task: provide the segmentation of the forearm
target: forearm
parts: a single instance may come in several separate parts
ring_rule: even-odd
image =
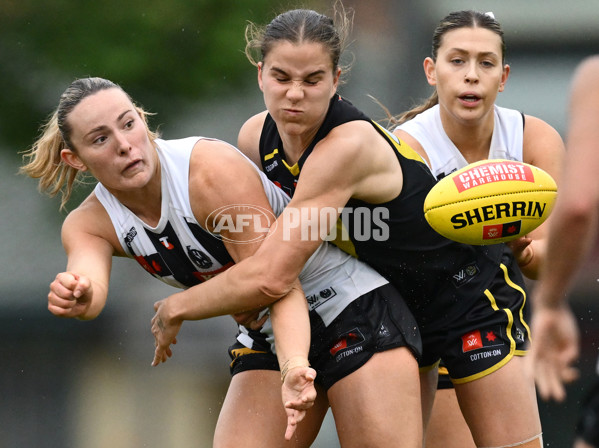
[[[281,369],[290,359],[301,360],[307,362],[310,345],[311,330],[310,325],[307,303],[304,293],[298,282],[294,288],[282,299],[272,304],[270,308],[270,316],[273,329],[277,355]]]
[[[546,259],[542,266],[541,279],[538,284],[535,305],[555,308],[564,304],[566,296],[577,270],[587,255],[592,245],[597,227],[597,214],[588,215],[571,213],[566,210],[557,209],[552,223],[551,234],[547,242],[547,252]]]
[[[260,263],[252,258],[249,258],[233,266],[226,271],[212,278],[208,281],[172,295],[167,299],[169,311],[169,317],[176,320],[201,320],[213,317],[238,313],[265,307],[270,305],[287,294],[291,288],[293,284],[285,285],[273,279],[259,267]]]

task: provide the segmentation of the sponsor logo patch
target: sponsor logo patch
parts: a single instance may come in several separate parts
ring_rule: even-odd
[[[199,268],[204,269],[208,269],[213,266],[213,262],[211,258],[204,252],[198,249],[193,248],[188,245],[187,248],[187,252],[188,256]]]
[[[461,337],[462,341],[462,352],[466,353],[474,350],[505,345],[501,337],[501,327],[497,326],[498,327],[481,330],[475,330],[465,334]]]
[[[467,283],[479,274],[480,270],[476,263],[471,264],[461,268],[457,273],[453,275],[452,279],[453,285],[457,288]]]
[[[501,238],[516,235],[520,232],[522,222],[520,221],[509,222],[509,223],[493,225],[483,226],[483,233],[482,240],[489,240]]]
[[[321,306],[329,300],[335,297],[337,294],[334,288],[330,287],[322,290],[317,294],[314,294],[306,297],[310,310],[314,310]]]
[[[390,335],[390,333],[387,327],[383,324],[382,323],[378,333],[379,338],[380,337],[389,337]]]
[[[534,176],[531,168],[522,164],[501,162],[491,162],[471,168],[473,169],[466,170],[460,175],[454,178],[454,182],[459,193],[484,184],[517,180],[518,181],[534,182]]]
[[[347,357],[363,351],[363,347],[362,343],[366,340],[358,328],[355,328],[349,331],[345,334],[330,348],[330,352],[337,362]]]
[[[462,350],[464,353],[473,350],[478,349],[483,347],[480,331],[477,330],[466,334],[462,336]]]

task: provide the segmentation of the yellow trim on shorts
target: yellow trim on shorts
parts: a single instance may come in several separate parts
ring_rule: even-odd
[[[422,373],[426,373],[434,369],[438,369],[439,368],[440,360],[437,360],[434,364],[427,366],[425,366],[419,367],[419,372]]]
[[[500,266],[504,272],[504,275],[506,282],[509,285],[520,292],[523,296],[523,301],[522,306],[519,311],[520,320],[526,329],[528,333],[529,340],[532,342],[532,337],[529,325],[526,322],[523,315],[523,310],[526,303],[527,297],[526,292],[518,285],[511,281],[508,275],[506,266],[502,264]]]
[[[510,341],[510,353],[498,363],[491,367],[479,373],[466,377],[458,379],[452,379],[454,384],[463,384],[486,376],[494,372],[506,364],[515,356],[523,356],[527,351],[516,350],[516,343],[511,334],[514,320],[513,319],[513,314],[509,308],[500,309],[497,305],[494,297],[488,289],[484,293],[490,302],[492,308],[496,311],[501,311],[505,312],[508,318],[507,335]],[[529,326],[525,324],[523,317],[523,309],[526,302],[526,293],[520,286],[512,282],[508,274],[507,267],[502,263],[500,266],[504,273],[504,278],[507,284],[521,293],[524,298],[522,305],[519,311],[519,315],[521,320],[526,327],[529,332]]]
[[[235,358],[231,361],[230,366],[232,367],[236,360],[242,356],[247,355],[259,353],[268,353],[265,351],[261,351],[252,349],[247,347],[242,347],[244,348],[233,349],[232,348],[231,353],[234,357]]]

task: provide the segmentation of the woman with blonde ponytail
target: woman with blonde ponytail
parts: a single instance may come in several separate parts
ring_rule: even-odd
[[[63,163],[60,154],[64,146],[63,140],[58,129],[57,114],[55,111],[48,122],[44,127],[42,135],[28,152],[24,154],[24,159],[28,160],[27,164],[21,167],[20,172],[34,178],[39,179],[39,187],[40,191],[48,193],[52,198],[62,191],[61,210],[65,206],[71,194],[75,180],[78,177],[79,171]]]
[[[375,270],[328,243],[316,244],[314,256],[305,260],[288,287],[269,291],[269,298],[249,293],[211,303],[206,293],[216,279],[256,251],[269,232],[269,227],[289,202],[289,197],[266,178],[248,158],[226,142],[199,136],[164,141],[148,129],[145,112],[135,104],[120,86],[101,78],[77,79],[67,88],[39,138],[24,156],[23,173],[38,179],[40,188],[52,196],[61,193],[63,209],[83,173],[98,181],[92,192],[64,219],[61,236],[67,259],[66,271],[58,273],[49,286],[48,310],[56,316],[85,320],[97,318],[107,303],[112,256],[130,257],[154,277],[181,290],[153,304],[156,312],[151,327],[155,340],[153,367],[165,361],[174,354],[170,348],[184,320],[196,320],[234,313],[240,329],[229,351],[235,361],[231,365],[230,399],[223,406],[213,447],[310,447],[330,404],[325,393],[317,394],[315,386],[335,389],[339,395],[332,407],[344,427],[355,425],[355,414],[351,412],[357,396],[368,398],[378,412],[369,414],[368,428],[352,440],[360,446],[376,446],[370,442],[379,439],[381,448],[389,441],[388,434],[403,442],[403,448],[418,448],[422,438],[416,357],[421,353],[420,335],[414,319],[396,290]],[[392,390],[407,393],[390,394],[385,382],[371,384],[371,356],[385,355],[376,373],[385,378],[401,373],[401,381],[392,381]],[[343,338],[361,346],[354,356],[342,357],[344,347],[336,347],[338,362],[326,356]],[[406,415],[416,421],[398,432],[394,417]],[[387,411],[397,398],[403,406]],[[204,314],[195,313],[200,306]]]
[[[61,209],[64,209],[72,193],[75,184],[85,178],[86,173],[64,162],[61,155],[62,150],[73,147],[70,138],[71,128],[67,121],[67,117],[82,99],[98,91],[113,88],[120,88],[115,84],[108,80],[100,78],[83,78],[74,83],[62,94],[59,107],[52,114],[42,129],[41,135],[27,152],[23,156],[25,163],[20,169],[21,173],[39,180],[38,188],[53,198],[61,192]],[[147,118],[149,114],[141,107],[133,105],[143,123],[147,126]],[[152,141],[158,138],[158,134],[148,129],[148,137]]]

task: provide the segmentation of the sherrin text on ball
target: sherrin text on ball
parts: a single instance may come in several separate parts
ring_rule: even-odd
[[[424,204],[424,211],[427,222],[439,233],[447,238],[467,244],[484,245],[510,241],[527,234],[544,222],[550,214],[557,196],[557,186],[553,178],[542,169],[526,163],[501,159],[478,161],[452,173],[438,182],[429,193]]]

